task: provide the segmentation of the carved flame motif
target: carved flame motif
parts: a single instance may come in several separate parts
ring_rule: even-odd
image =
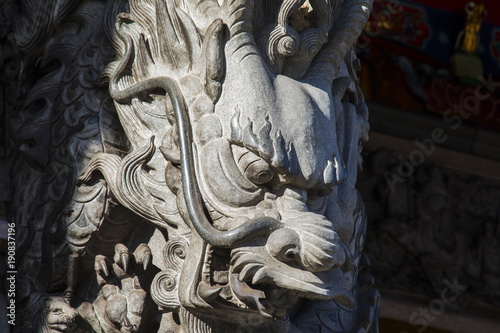
[[[117,17],[114,46],[118,57],[105,71],[110,92],[131,147],[126,157],[104,153],[96,155],[79,178],[79,184],[88,184],[97,170],[103,175],[113,196],[120,204],[166,231],[169,239],[165,251],[165,269],[156,276],[151,287],[152,297],[162,311],[180,313],[180,323],[190,332],[229,332],[242,325],[271,332],[293,331],[293,324],[284,319],[291,307],[305,299],[326,301],[330,311],[343,311],[356,318],[360,291],[356,288],[365,224],[359,199],[354,187],[359,160],[358,143],[365,139],[367,114],[354,71],[355,61],[352,50],[369,14],[371,0],[244,0],[218,1],[130,0],[130,13],[122,13]],[[355,329],[353,320],[343,328],[346,332]]]

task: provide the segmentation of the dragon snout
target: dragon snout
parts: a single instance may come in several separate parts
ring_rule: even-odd
[[[75,311],[70,314],[66,314],[62,315],[60,319],[60,323],[68,324],[72,324],[76,319],[78,313]]]
[[[266,245],[267,249],[271,256],[283,262],[296,262],[300,263],[301,241],[299,236],[297,232],[291,229],[286,228],[280,229],[272,233],[269,237]]]
[[[267,241],[266,247],[269,254],[276,259],[282,262],[290,264],[297,264],[308,271],[315,272],[325,271],[336,267],[347,268],[350,256],[347,249],[334,231],[329,230],[322,235],[311,235],[310,230],[299,231],[286,227],[275,231],[270,235]]]

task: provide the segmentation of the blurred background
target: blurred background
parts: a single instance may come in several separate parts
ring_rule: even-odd
[[[361,61],[360,82],[370,109],[370,141],[364,150],[364,166],[357,185],[365,201],[369,221],[365,249],[370,259],[377,286],[382,295],[380,329],[382,333],[421,332],[500,332],[500,2],[493,0],[478,2],[458,0],[426,0],[404,1],[375,0],[370,20],[358,42],[358,55]]]

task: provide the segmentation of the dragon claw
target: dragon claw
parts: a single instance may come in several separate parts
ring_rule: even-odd
[[[152,259],[152,255],[151,250],[147,244],[143,243],[137,247],[137,248],[134,253],[135,261],[139,264],[143,263],[142,264],[144,270],[147,270]]]
[[[147,270],[148,266],[151,261],[151,254],[152,253],[149,252],[145,253],[142,259],[143,267],[144,270]]]
[[[109,272],[107,264],[106,259],[105,257],[101,255],[97,255],[95,258],[94,270],[95,270],[97,274],[100,274],[101,272],[107,277],[109,276]]]
[[[129,264],[130,259],[128,253],[125,252],[120,254],[120,259],[122,266],[124,272],[127,272]]]
[[[130,262],[130,257],[128,248],[125,245],[121,244],[117,244],[115,247],[115,252],[114,261],[121,266],[124,272],[127,272]]]
[[[110,276],[109,275],[109,270],[108,270],[106,262],[103,260],[102,260],[99,262],[101,271],[103,272],[106,277]]]

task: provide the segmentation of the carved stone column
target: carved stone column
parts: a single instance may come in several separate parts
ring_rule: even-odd
[[[370,264],[362,252],[366,227],[365,209],[355,186],[360,161],[361,144],[367,140],[368,112],[356,75],[359,63],[353,49],[370,12],[371,0],[179,0],[79,1],[52,0],[3,5],[4,17],[18,17],[4,42],[9,68],[6,101],[13,148],[17,153],[12,169],[12,216],[18,231],[18,283],[19,333],[31,328],[41,332],[325,332],[377,332],[379,297],[365,268]]]

